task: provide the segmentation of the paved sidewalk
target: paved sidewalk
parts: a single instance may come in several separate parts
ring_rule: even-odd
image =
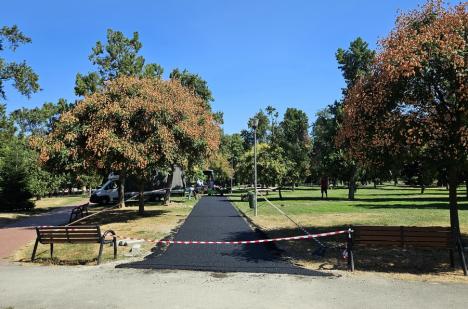
[[[112,264],[98,266],[67,267],[57,266],[39,266],[23,267],[15,265],[0,266],[0,308],[28,309],[119,308],[231,308],[235,309],[250,308],[264,309],[283,308],[305,309],[314,308],[338,309],[349,308],[421,308],[425,309],[440,308],[465,308],[468,301],[468,284],[442,284],[393,280],[372,275],[348,275],[341,277],[321,277],[274,274],[220,273],[168,270],[115,269]]]
[[[177,245],[171,245],[161,256],[156,253],[152,254],[140,262],[119,265],[119,267],[162,269],[207,270],[207,271],[238,272],[274,273],[328,276],[325,273],[304,269],[294,265],[282,259],[279,252],[273,244],[225,245]],[[218,241],[251,240],[266,238],[265,236],[252,230],[227,198],[221,197],[203,197],[196,205],[174,238],[178,240],[197,240]]]
[[[66,207],[62,207],[46,213],[29,217],[12,223],[4,227],[0,228],[0,264],[8,263],[9,257],[17,250],[29,242],[35,239],[36,235],[34,228],[35,226],[44,225],[60,225],[68,223],[70,213],[72,206],[68,206]]]

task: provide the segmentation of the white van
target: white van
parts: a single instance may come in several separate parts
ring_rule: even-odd
[[[108,181],[104,183],[101,187],[93,191],[90,198],[90,203],[106,204],[118,202],[118,184],[119,176],[112,173],[108,176]],[[164,196],[166,187],[167,175],[161,180],[163,181],[147,184],[145,187],[144,196],[145,200],[159,200]],[[138,186],[136,185],[136,181],[132,181],[131,177],[128,177],[126,182],[125,201],[137,201],[139,197]],[[185,190],[185,184],[182,177],[182,172],[179,168],[174,175],[172,184],[171,193],[180,194],[184,194]]]

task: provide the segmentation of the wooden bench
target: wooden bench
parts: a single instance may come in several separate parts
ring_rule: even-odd
[[[37,236],[32,255],[31,261],[34,261],[37,249],[39,243],[44,244],[50,244],[50,256],[53,257],[53,245],[57,243],[66,244],[100,243],[99,254],[97,260],[97,264],[100,264],[104,244],[113,244],[114,252],[114,260],[117,255],[117,246],[116,235],[114,231],[108,230],[101,234],[100,226],[84,225],[79,226],[62,226],[40,227],[36,227]],[[109,234],[112,238],[110,239],[106,239]]]
[[[348,269],[354,271],[354,260],[353,253],[354,247],[398,247],[405,248],[409,247],[420,248],[429,248],[449,250],[450,264],[454,268],[454,250],[457,249],[460,257],[461,265],[465,275],[467,275],[467,267],[464,255],[462,243],[459,237],[455,237],[449,227],[414,227],[392,226],[356,226],[352,228],[352,235],[348,240],[347,249]]]
[[[70,223],[80,218],[82,218],[88,215],[89,215],[88,209],[89,203],[85,203],[87,204],[80,205],[73,208],[70,214],[69,223]]]

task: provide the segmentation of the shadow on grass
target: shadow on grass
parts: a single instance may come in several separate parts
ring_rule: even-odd
[[[354,251],[355,266],[357,270],[390,273],[428,274],[451,273],[462,276],[460,258],[455,251],[455,268],[450,268],[449,252],[445,249],[439,250],[435,249],[388,247],[356,247]],[[343,252],[346,247],[346,240],[347,234],[319,239],[327,246],[324,257],[318,257],[313,254],[318,247],[317,243],[312,240],[303,240],[283,242],[279,242],[278,246],[283,252],[285,256],[301,263],[310,266],[308,268],[315,270],[332,269],[347,270],[347,261],[343,257]],[[298,235],[302,233],[296,229],[282,228],[267,231],[269,237],[284,237]],[[315,233],[334,231],[346,229],[349,226],[331,226],[318,228],[312,227],[306,227],[310,232]]]
[[[113,209],[113,210],[109,210],[104,213],[103,214],[88,218],[76,224],[79,225],[103,225],[113,223],[124,223],[142,218],[149,217],[157,217],[165,214],[169,212],[165,210],[151,210],[145,209],[145,213],[141,216],[136,209]]]
[[[353,206],[358,207],[369,209],[440,209],[449,210],[449,204],[448,200],[445,202],[439,202],[419,204],[417,203],[410,204],[408,200],[408,204],[399,203],[395,204],[357,204],[353,204]],[[458,210],[468,210],[468,204],[464,203],[458,203]],[[419,202],[423,202],[425,200],[416,200]]]

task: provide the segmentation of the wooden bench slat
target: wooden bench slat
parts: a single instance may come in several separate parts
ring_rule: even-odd
[[[71,239],[76,238],[84,237],[93,238],[100,238],[101,236],[100,234],[94,233],[79,233],[71,234],[59,233],[61,234],[53,233],[54,234],[48,233],[43,233],[42,235],[41,233],[41,238],[48,238],[52,237],[57,238],[67,238],[67,237]]]
[[[69,244],[76,243],[99,243],[101,242],[95,239],[92,240],[88,239],[75,239],[71,240],[65,239],[57,239],[53,238],[55,239],[50,239],[42,240],[41,242],[42,244],[59,243],[71,243]]]
[[[436,226],[426,227],[406,226],[368,226],[361,225],[359,226],[354,226],[354,229],[365,230],[398,230],[402,228],[405,230],[422,231],[432,231],[432,230],[436,231],[443,230],[450,231],[450,228],[446,227],[440,227]]]
[[[40,230],[63,230],[70,229],[68,230],[75,229],[99,229],[99,227],[97,226],[81,225],[77,225],[75,226],[68,226],[70,227],[62,226],[56,227],[58,226],[42,226],[37,228]]]

